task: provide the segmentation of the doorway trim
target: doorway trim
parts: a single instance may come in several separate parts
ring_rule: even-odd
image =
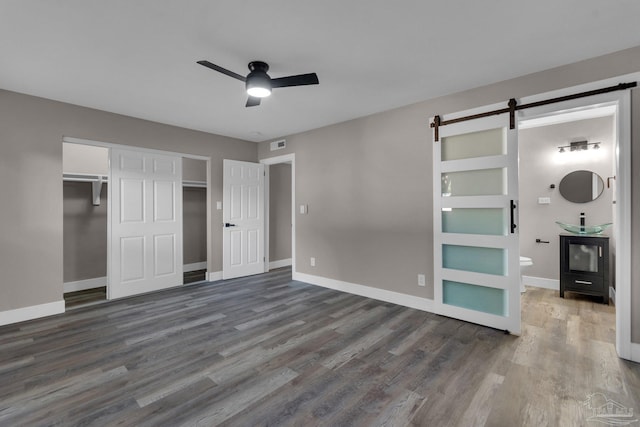
[[[616,166],[616,220],[614,224],[616,256],[615,266],[616,272],[616,351],[621,358],[640,362],[639,345],[631,343],[631,98],[630,89],[577,99],[518,111],[517,120],[549,116],[570,110],[578,110],[600,105],[616,105],[615,128],[616,151],[615,160]],[[640,73],[630,74],[521,98],[521,103],[530,103],[553,97],[568,95],[576,91],[586,91],[628,79],[640,80]]]
[[[270,202],[269,193],[269,181],[270,183],[269,166],[277,164],[291,164],[291,221],[292,225],[291,234],[291,251],[292,275],[296,273],[296,220],[295,175],[295,153],[260,159],[259,162],[265,165],[264,210],[265,208],[265,235],[264,242],[265,246],[264,250],[265,258],[265,271],[269,271],[270,256],[269,251],[270,237],[269,214],[269,206]]]
[[[136,146],[106,142],[73,137],[63,136],[62,142],[65,143],[104,147],[109,149],[114,148],[126,149],[134,151],[144,151],[150,153],[171,155],[198,160],[202,160],[206,162],[206,180],[207,210],[206,214],[207,220],[206,228],[207,244],[207,277],[209,277],[212,271],[213,261],[213,245],[211,225],[212,212],[211,205],[212,201],[211,168],[211,157],[199,155]],[[109,286],[110,259],[107,259],[107,286]],[[108,235],[110,235],[111,219],[109,216],[107,220]],[[111,180],[111,170],[109,167],[108,179]],[[108,246],[107,253],[109,257],[110,251]],[[108,239],[106,244],[110,245],[110,239]],[[108,206],[111,199],[107,199]],[[110,208],[106,210],[110,213]]]

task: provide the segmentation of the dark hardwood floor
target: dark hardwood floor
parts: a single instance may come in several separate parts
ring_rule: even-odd
[[[587,420],[593,412],[583,403],[591,393],[599,393],[631,409],[640,410],[640,365],[618,359],[613,346],[615,317],[613,308],[584,299],[560,299],[554,291],[530,288],[523,298],[523,336],[513,337],[491,329],[395,305],[292,281],[290,269],[281,269],[262,275],[213,283],[203,283],[77,309],[61,315],[0,328],[0,426],[90,425],[173,426],[177,425],[282,426],[414,425],[419,426],[542,426],[599,425]]]

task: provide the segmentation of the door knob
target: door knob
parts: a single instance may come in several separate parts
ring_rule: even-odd
[[[226,228],[231,227],[235,227],[236,225],[237,224],[225,223],[224,225]]]

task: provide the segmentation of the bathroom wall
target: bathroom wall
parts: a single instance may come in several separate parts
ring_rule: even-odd
[[[580,213],[585,212],[587,225],[599,224],[613,221],[613,197],[615,189],[606,187],[607,178],[615,175],[613,164],[614,145],[613,141],[614,123],[613,116],[605,117],[520,130],[519,134],[520,226],[520,253],[533,259],[534,265],[526,269],[523,275],[555,280],[559,280],[559,234],[565,232],[556,225],[555,221],[578,224]],[[566,200],[559,192],[559,183],[566,174],[578,170],[589,170],[597,173],[604,181],[604,189],[600,197],[595,201],[586,203],[573,203]],[[558,147],[580,140],[587,140],[591,142],[601,142],[600,149],[560,153]],[[538,204],[539,197],[550,197],[551,204]],[[535,243],[537,238],[551,243]],[[614,229],[610,228],[603,234],[610,235]],[[555,184],[555,189],[550,188],[550,184]]]

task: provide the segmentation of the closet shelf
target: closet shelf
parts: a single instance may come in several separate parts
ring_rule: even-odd
[[[100,181],[104,183],[108,182],[108,175],[84,174],[79,174],[63,173],[63,181],[74,182],[96,182]],[[183,187],[187,187],[206,188],[207,186],[206,181],[197,181],[183,180],[182,183]]]
[[[102,184],[108,182],[108,176],[104,175],[78,174],[67,174],[66,172],[63,176],[63,181],[72,182],[90,182],[92,185],[92,203],[95,207],[100,205],[100,199],[102,188]]]

